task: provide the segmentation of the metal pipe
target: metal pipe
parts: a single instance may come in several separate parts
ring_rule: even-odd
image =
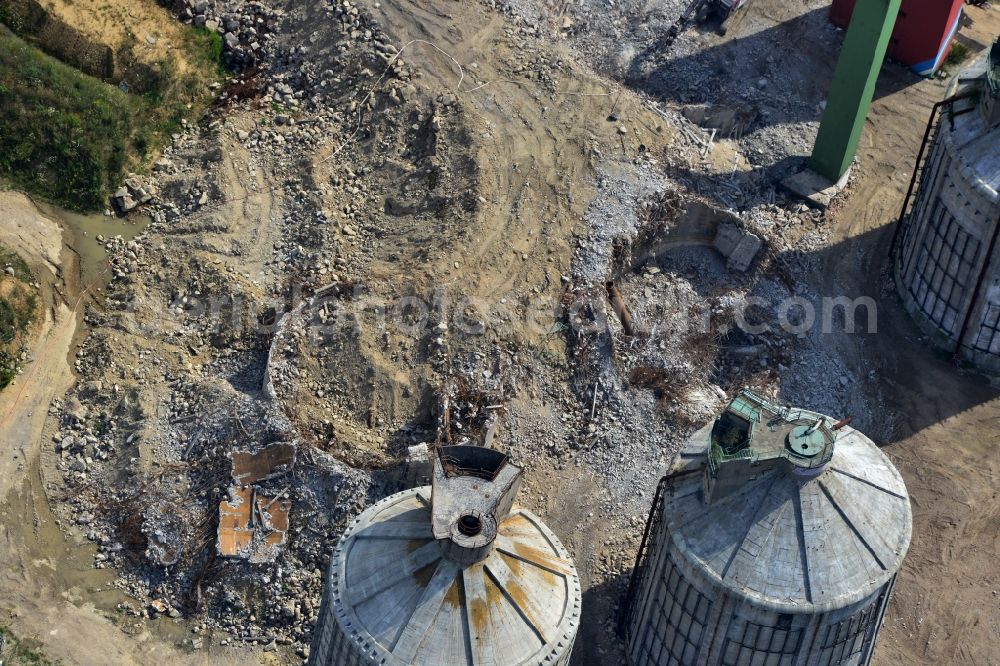
[[[842,419],[832,426],[832,430],[837,431],[853,422],[854,416],[849,416]]]
[[[629,336],[634,336],[635,332],[632,317],[625,303],[623,296],[618,288],[610,280],[606,284],[607,291],[614,310],[621,322],[624,333]]]
[[[973,311],[979,299],[979,295],[986,277],[994,252],[1000,232],[1000,216],[998,216],[986,253],[973,290],[971,296],[969,305],[965,313],[961,329],[957,338],[955,348],[952,359],[956,364],[960,361],[962,343],[968,331]]]

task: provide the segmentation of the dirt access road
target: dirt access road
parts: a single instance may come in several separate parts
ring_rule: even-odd
[[[877,368],[863,390],[886,403],[893,434],[884,449],[902,472],[911,496],[914,519],[913,537],[876,650],[874,664],[1000,664],[1000,569],[995,554],[1000,551],[1000,500],[997,482],[1000,472],[1000,391],[978,375],[959,372],[945,355],[930,351],[892,290],[887,258],[892,228],[902,202],[931,105],[943,96],[945,85],[938,80],[899,85],[909,75],[898,68],[885,69],[878,84],[887,92],[874,102],[859,148],[860,168],[845,200],[829,215],[836,232],[824,261],[827,292],[868,294],[879,302],[878,334],[839,340],[845,362]],[[978,49],[1000,34],[1000,11],[968,7],[959,39]]]

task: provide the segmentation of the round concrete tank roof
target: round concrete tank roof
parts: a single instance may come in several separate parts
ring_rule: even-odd
[[[969,113],[944,114],[947,121],[941,123],[939,132],[949,151],[960,166],[958,170],[967,181],[970,188],[986,202],[1000,202],[1000,126],[988,126],[985,118],[977,111]],[[962,87],[970,81],[985,74],[989,62],[987,49],[950,80],[947,91],[948,96],[963,92]]]
[[[913,518],[904,482],[892,463],[868,437],[847,426],[838,431],[832,458],[816,476],[799,475],[783,467],[755,470],[745,484],[736,491],[711,503],[704,502],[704,465],[696,464],[678,475],[664,496],[663,514],[670,537],[692,567],[731,592],[757,606],[781,613],[818,613],[850,605],[874,593],[895,575],[909,547]],[[681,454],[703,459],[712,428],[708,425],[693,436]]]
[[[368,508],[351,524],[333,553],[327,591],[341,632],[375,663],[391,665],[429,664],[539,664],[562,663],[562,656],[570,651],[579,623],[581,592],[576,569],[559,540],[531,512],[516,507],[500,522],[494,546],[487,558],[465,567],[446,557],[432,532],[430,486],[397,493]]]

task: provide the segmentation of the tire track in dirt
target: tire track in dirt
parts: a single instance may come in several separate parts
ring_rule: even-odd
[[[569,270],[573,238],[586,230],[581,220],[598,190],[591,151],[594,144],[614,142],[618,125],[605,121],[614,98],[606,94],[612,85],[574,65],[572,54],[557,45],[546,44],[542,52],[549,61],[562,60],[553,92],[526,71],[514,79],[501,67],[513,64],[518,51],[503,17],[473,3],[448,4],[446,12],[436,10],[436,3],[398,2],[383,2],[371,11],[389,35],[399,44],[423,39],[456,56],[466,72],[463,89],[478,88],[472,92],[456,92],[462,104],[462,122],[467,123],[474,141],[481,196],[485,199],[463,244],[438,259],[432,272],[475,296],[488,299],[536,290],[542,296],[557,301],[562,291],[559,276]],[[428,50],[403,54],[411,61],[419,63],[434,86],[445,92],[454,88],[458,75],[455,64]],[[623,114],[641,116],[651,126],[659,123],[628,96],[619,107]]]
[[[383,457],[404,421],[422,423],[444,379],[437,346],[436,318],[414,335],[370,313],[381,306],[391,309],[410,297],[427,306],[434,293],[447,292],[450,319],[464,314],[483,323],[482,334],[447,333],[450,360],[472,353],[484,356],[502,348],[563,356],[565,343],[554,318],[577,244],[591,235],[586,215],[599,190],[599,170],[631,167],[641,142],[653,146],[670,138],[661,118],[626,91],[616,103],[621,122],[608,122],[618,87],[579,65],[565,46],[518,33],[502,15],[476,3],[392,1],[367,6],[396,59],[417,72],[405,102],[385,100],[385,91],[376,86],[373,111],[361,117],[359,139],[343,154],[316,162],[311,181],[322,189],[330,181],[335,194],[321,196],[327,216],[340,231],[335,248],[352,258],[344,272],[362,285],[360,326],[337,334],[324,349],[299,348],[295,354],[297,371],[337,395],[339,415],[331,424],[332,435],[316,434],[338,452],[365,449]],[[304,381],[291,399],[301,423],[329,419],[329,411]],[[326,26],[310,36],[325,47],[312,55],[316,70],[336,67],[336,34]],[[384,61],[367,64],[352,97],[367,99]],[[338,218],[361,197],[373,210],[371,215],[351,219],[349,235]],[[344,179],[355,182],[357,168],[364,169],[365,185],[344,198]],[[311,32],[319,16],[315,12],[301,19]],[[333,137],[317,153],[331,155],[330,146],[342,145]],[[430,183],[429,174],[446,173],[443,185]],[[458,314],[468,298],[472,308]],[[433,201],[446,202],[435,211]]]

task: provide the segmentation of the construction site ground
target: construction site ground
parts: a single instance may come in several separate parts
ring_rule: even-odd
[[[0,192],[0,242],[20,252],[36,274],[43,305],[28,363],[0,400],[0,624],[63,663],[291,663],[306,653],[329,552],[347,520],[392,489],[408,446],[441,437],[440,405],[450,404],[449,440],[488,438],[527,469],[518,502],[537,512],[572,553],[584,586],[583,619],[573,664],[624,664],[614,625],[655,487],[680,443],[744,383],[790,402],[845,418],[882,445],[907,482],[914,514],[913,538],[875,651],[875,664],[1000,664],[1000,440],[1000,388],[927,346],[895,295],[886,258],[931,106],[946,88],[892,63],[884,66],[847,190],[823,215],[783,196],[776,183],[808,157],[843,34],[826,23],[826,1],[755,0],[723,37],[709,25],[692,27],[667,51],[658,40],[686,2],[392,0],[316,3],[287,1],[262,12],[274,37],[259,73],[227,88],[236,100],[175,139],[152,174],[161,204],[125,221],[71,216],[12,192]],[[210,519],[226,495],[228,452],[291,439],[299,447],[294,474],[269,481],[268,492],[292,498],[288,546],[280,567],[216,562]],[[727,304],[758,296],[869,296],[878,304],[877,332],[782,335],[744,339],[732,329]],[[751,272],[738,275],[701,239],[700,225],[736,214],[767,245]],[[337,290],[329,312],[353,308],[357,325],[332,329],[323,345],[312,344],[300,324],[328,304],[302,300],[328,284]],[[379,326],[378,304],[460,302],[446,321],[430,306],[426,327]],[[241,293],[251,324],[278,322],[267,336],[239,317],[210,332],[197,301]],[[1000,34],[998,10],[968,6],[958,38],[978,51]],[[676,331],[671,306],[707,302],[721,319],[720,332],[705,336]],[[605,281],[615,281],[646,336],[626,337],[607,300]],[[178,507],[133,551],[134,524],[167,505]],[[698,127],[706,101],[729,117],[724,132]],[[159,558],[176,540],[183,554],[174,565],[147,562],[156,538]],[[581,303],[582,333],[570,315],[552,315],[559,303]],[[360,29],[342,30],[339,16],[367,16]],[[660,218],[679,243],[659,244]],[[420,314],[401,306],[399,320],[410,324]],[[217,2],[220,16],[240,3]]]

